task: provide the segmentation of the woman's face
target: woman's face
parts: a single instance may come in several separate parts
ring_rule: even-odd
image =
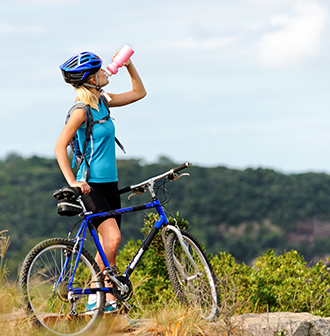
[[[97,73],[96,75],[98,76],[99,84],[100,87],[102,87],[108,84],[109,82],[108,76],[105,71],[106,70],[100,69]]]

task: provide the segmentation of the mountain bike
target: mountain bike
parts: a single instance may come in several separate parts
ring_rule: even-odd
[[[54,195],[59,201],[58,206],[67,209],[77,209],[82,219],[74,239],[55,238],[46,240],[38,244],[27,254],[21,268],[19,279],[19,288],[22,295],[26,313],[36,327],[41,327],[51,334],[56,335],[80,335],[91,334],[97,327],[104,313],[106,297],[106,293],[111,293],[124,308],[129,309],[128,301],[133,293],[133,286],[130,280],[131,275],[156,235],[162,227],[162,238],[165,248],[165,258],[169,276],[176,295],[182,303],[195,307],[203,319],[212,320],[219,316],[218,309],[220,302],[216,277],[203,249],[195,237],[185,230],[181,230],[177,224],[170,225],[162,205],[155,191],[156,187],[155,182],[161,180],[165,183],[175,181],[188,174],[179,172],[184,169],[190,167],[191,163],[187,162],[162,174],[135,185],[123,187],[119,193],[131,192],[129,197],[149,191],[152,201],[147,203],[94,214],[86,210],[80,195],[75,188],[67,187],[55,191]],[[97,217],[123,214],[154,208],[158,212],[158,219],[136,252],[123,274],[119,275],[116,267],[111,267],[100,244],[96,230],[90,220]],[[106,268],[102,275],[94,259],[84,246],[87,229],[89,230],[92,238]],[[96,297],[96,307],[90,310],[86,310],[87,301],[90,294]]]

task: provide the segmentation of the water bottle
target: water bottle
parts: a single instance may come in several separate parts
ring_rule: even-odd
[[[127,45],[125,45],[114,58],[112,62],[106,67],[106,71],[109,76],[116,74],[118,72],[118,68],[123,66],[128,60],[132,55],[135,52]]]

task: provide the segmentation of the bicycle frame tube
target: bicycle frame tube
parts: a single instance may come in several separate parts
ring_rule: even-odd
[[[77,254],[77,256],[76,260],[70,281],[67,287],[69,291],[70,290],[72,289],[72,285],[75,273],[78,266],[79,261],[81,254],[83,246],[83,243],[79,245],[79,248],[77,252],[76,248],[80,241],[84,242],[87,228],[87,222],[88,221],[84,220],[77,233],[75,239],[74,239],[76,243],[75,243],[73,251],[69,253],[66,257],[66,259],[62,268],[61,271],[60,275],[57,281],[56,286],[54,289],[55,290],[61,282],[65,271],[68,265],[71,255],[71,253]]]
[[[158,228],[159,230],[163,223],[169,223],[164,212],[158,199],[157,199],[152,202],[140,205],[113,210],[106,212],[98,213],[96,214],[86,215],[84,222],[86,221],[86,224],[90,220],[94,218],[114,216],[132,212],[144,210],[154,208],[156,208],[158,213],[164,220],[160,220],[160,223]],[[110,266],[99,240],[96,231],[93,229],[90,230],[94,242],[100,255],[103,262],[107,269]],[[150,240],[149,244],[152,242]],[[125,273],[124,275],[126,275],[126,271]],[[155,225],[159,222],[158,221]]]
[[[86,288],[88,289],[73,288],[72,283],[73,285],[74,278],[78,265],[83,247],[83,243],[79,245],[79,250],[75,253],[77,253],[77,257],[69,284],[68,284],[67,288],[71,295],[83,295],[94,294],[99,291],[102,291],[106,293],[112,293],[112,288],[106,288],[108,287],[100,288]],[[109,264],[94,228],[90,228],[90,232],[97,249],[100,254],[105,265],[108,268]],[[86,216],[77,233],[75,239],[77,245],[79,241],[84,241],[87,229],[89,219]],[[66,259],[65,263],[63,267],[56,288],[61,281],[62,277],[70,259],[70,255],[68,255]],[[79,236],[82,235],[82,237]]]
[[[159,218],[143,242],[128,266],[123,275],[129,278],[145,252],[148,250],[151,243],[161,227],[168,224],[168,220],[162,207],[158,199],[155,199],[153,202],[131,207],[123,208],[96,214],[87,214],[75,238],[75,239],[84,240],[89,219],[107,216],[111,216],[138,211],[146,209],[156,208]],[[80,244],[76,263],[70,283],[68,286],[68,290],[74,295],[85,294],[92,294],[101,291],[109,293],[112,293],[112,289],[107,287],[103,288],[77,289],[72,288],[72,285],[75,273],[78,266],[78,261],[80,257],[83,245],[84,244]],[[110,266],[99,240],[95,229],[91,228],[90,233],[104,264],[106,268],[109,268]],[[83,231],[82,238],[79,237]]]
[[[148,250],[151,243],[161,227],[165,224],[166,226],[168,223],[168,219],[167,219],[163,209],[158,199],[153,202],[155,205],[158,215],[159,213],[159,218],[143,242],[133,258],[130,262],[128,266],[123,275],[128,278],[130,277],[134,270],[137,265],[146,251]]]

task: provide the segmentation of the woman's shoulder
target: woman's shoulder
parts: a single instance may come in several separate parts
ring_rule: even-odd
[[[72,122],[81,124],[85,122],[86,120],[86,115],[84,109],[80,107],[77,107],[77,108],[73,110],[70,116],[69,120],[71,119]]]
[[[76,118],[81,117],[79,118],[85,117],[85,112],[83,108],[82,107],[79,107],[75,108],[72,112],[70,117],[74,117]]]

